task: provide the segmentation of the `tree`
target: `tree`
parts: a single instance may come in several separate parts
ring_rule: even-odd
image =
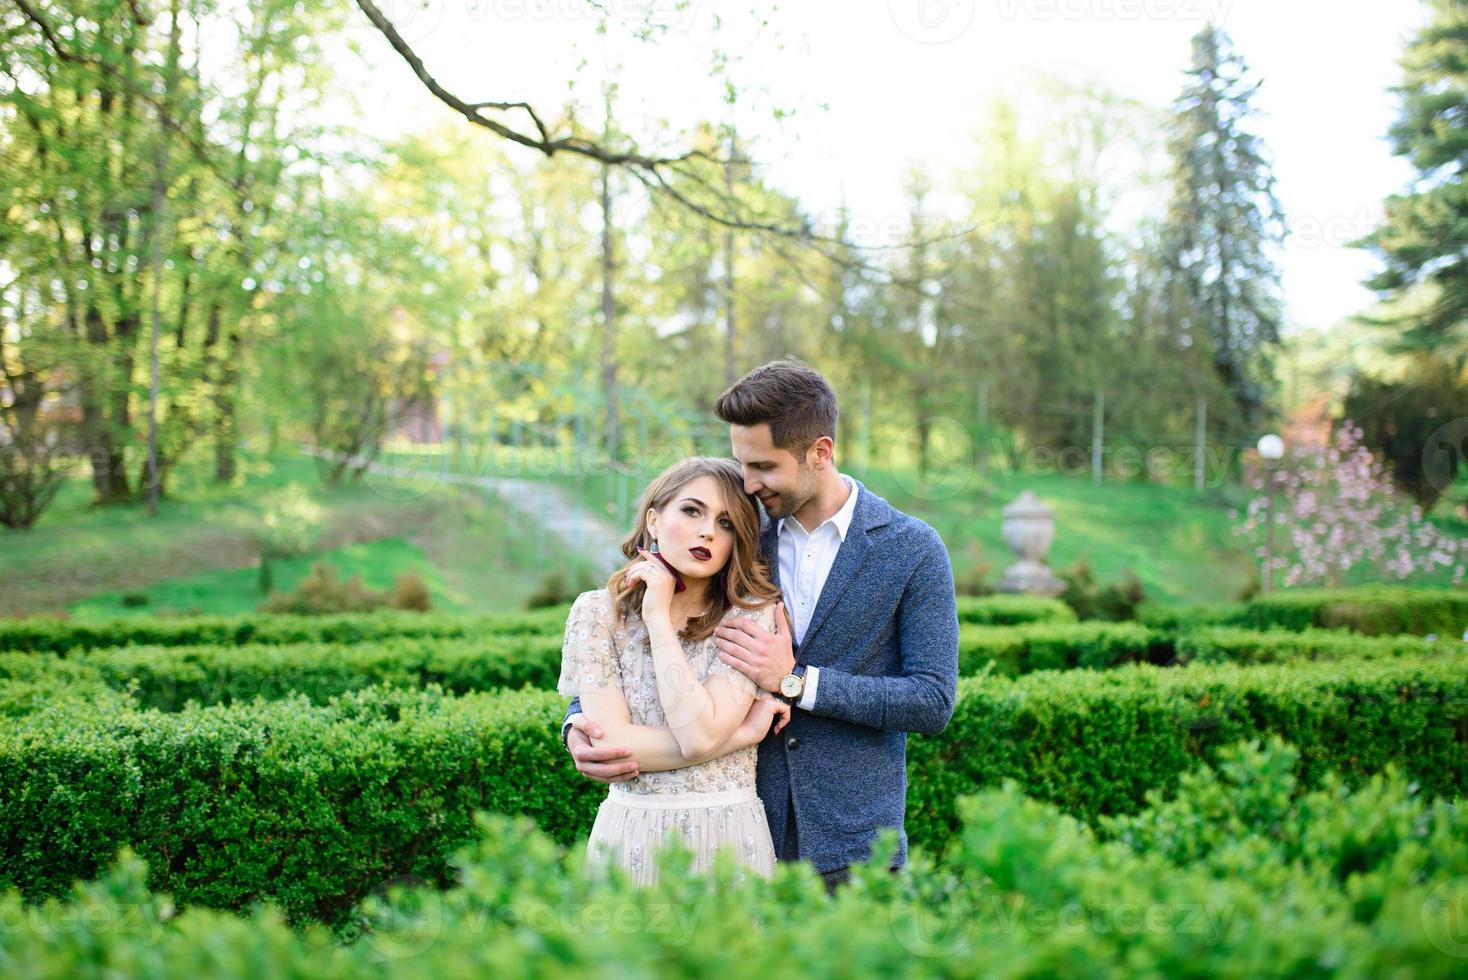
[[[1364,442],[1391,464],[1393,481],[1401,490],[1411,495],[1423,509],[1429,512],[1448,487],[1434,481],[1423,463],[1443,447],[1430,445],[1433,435],[1452,420],[1468,417],[1468,379],[1463,368],[1445,358],[1421,353],[1410,358],[1408,370],[1398,382],[1364,375],[1356,376],[1343,404],[1348,417],[1360,419]],[[1451,480],[1458,466],[1460,446],[1445,447],[1452,455],[1446,476]]]
[[[1426,0],[1432,14],[1428,23],[1409,44],[1401,60],[1405,81],[1392,90],[1402,99],[1400,115],[1388,132],[1395,154],[1407,158],[1418,173],[1408,189],[1384,201],[1385,221],[1357,244],[1375,251],[1385,267],[1364,283],[1391,301],[1419,294],[1420,302],[1404,313],[1378,321],[1403,328],[1399,348],[1440,351],[1456,357],[1461,365],[1468,352],[1468,335],[1464,331],[1468,311],[1468,159],[1468,8],[1454,0]]]
[[[54,398],[62,386],[71,347],[64,335],[36,324],[35,310],[44,317],[44,308],[36,297],[8,289],[0,292],[13,307],[4,310],[7,319],[34,337],[24,346],[7,342],[7,328],[0,324],[0,525],[14,529],[30,528],[52,502],[73,469],[80,448],[74,426],[44,418],[41,411],[48,398]]]
[[[1352,572],[1403,579],[1443,567],[1452,567],[1455,586],[1463,580],[1468,552],[1468,541],[1453,538],[1425,519],[1422,507],[1400,500],[1384,467],[1362,441],[1362,429],[1347,419],[1336,430],[1329,446],[1295,451],[1276,474],[1256,472],[1251,483],[1257,492],[1234,529],[1234,534],[1258,537],[1268,526],[1269,505],[1268,480],[1275,480],[1275,524],[1288,532],[1277,545],[1268,575],[1283,569],[1285,587],[1318,584],[1333,587],[1347,583]]]
[[[1284,216],[1274,193],[1274,180],[1262,141],[1246,129],[1259,83],[1250,81],[1244,60],[1232,51],[1227,34],[1211,24],[1194,36],[1189,80],[1174,105],[1172,139],[1172,193],[1164,242],[1165,260],[1181,275],[1217,372],[1230,397],[1233,420],[1251,430],[1262,424],[1274,385],[1271,355],[1278,344],[1282,311],[1274,253],[1284,240]]]
[[[281,250],[275,214],[293,192],[288,160],[310,160],[313,135],[296,121],[320,87],[321,60],[316,31],[340,20],[325,3],[263,0],[242,7],[211,0],[182,0],[160,14],[139,3],[83,0],[62,8],[31,1],[0,9],[7,44],[0,50],[0,107],[6,135],[5,199],[8,234],[0,238],[0,260],[21,273],[11,287],[22,306],[40,299],[49,310],[36,324],[75,340],[66,383],[78,400],[97,504],[125,503],[135,498],[127,473],[128,449],[140,439],[135,424],[144,403],[157,423],[149,459],[140,462],[135,486],[141,493],[162,482],[184,452],[213,435],[218,480],[233,477],[236,438],[236,393],[259,292]],[[237,43],[239,58],[223,71],[201,63],[200,38]],[[143,372],[144,312],[155,302],[158,371]],[[17,341],[18,355],[53,342],[33,331]],[[152,373],[158,381],[143,401],[144,378]]]

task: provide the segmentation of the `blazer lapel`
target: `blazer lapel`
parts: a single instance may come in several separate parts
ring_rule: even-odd
[[[858,488],[856,508],[846,536],[823,586],[815,609],[806,630],[801,646],[807,648],[858,571],[870,547],[869,529],[888,523],[876,497],[852,477]]]
[[[767,518],[766,526],[762,529],[759,546],[760,554],[768,563],[772,580],[779,586],[779,555],[778,550],[779,522]]]

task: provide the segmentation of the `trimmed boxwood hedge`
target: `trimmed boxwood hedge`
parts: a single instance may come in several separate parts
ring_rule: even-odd
[[[1392,771],[1353,792],[1327,778],[1320,791],[1298,794],[1289,748],[1277,744],[1229,748],[1219,772],[1191,772],[1177,800],[1149,808],[1122,830],[1132,845],[1107,840],[1050,806],[1023,797],[1012,782],[957,801],[963,826],[946,866],[936,867],[919,851],[897,876],[884,870],[894,840],[881,839],[871,862],[852,868],[852,881],[830,901],[807,863],[779,864],[771,881],[735,880],[726,864],[713,877],[687,874],[687,852],[676,845],[662,857],[659,883],[636,889],[616,873],[604,879],[587,873],[577,848],[567,855],[525,819],[478,813],[469,840],[451,859],[455,887],[440,892],[408,879],[369,897],[334,936],[316,925],[292,932],[272,905],[248,919],[197,907],[179,913],[170,897],[147,889],[148,868],[126,849],[101,880],[76,886],[68,904],[26,909],[15,892],[0,897],[0,972],[27,977],[118,976],[280,978],[617,975],[766,977],[787,975],[1008,977],[1351,976],[1455,977],[1462,969],[1461,911],[1468,902],[1468,819],[1461,807],[1423,798]]]
[[[912,737],[908,743],[910,782],[907,827],[914,840],[930,844],[947,839],[958,827],[953,801],[973,788],[1013,777],[1029,796],[1056,803],[1083,820],[1135,811],[1149,790],[1170,793],[1179,775],[1201,759],[1212,759],[1218,746],[1265,733],[1278,734],[1299,746],[1303,781],[1311,786],[1325,769],[1336,769],[1353,784],[1395,761],[1431,795],[1455,798],[1468,789],[1468,667],[1461,658],[1404,658],[1248,666],[1197,664],[1176,670],[1133,664],[1109,671],[1045,672],[1017,678],[964,678],[959,681],[959,700],[949,727],[937,738]]]
[[[475,809],[528,815],[562,844],[585,834],[604,788],[577,775],[557,735],[565,701],[551,692],[522,691],[452,697],[433,687],[421,690],[374,688],[352,692],[318,707],[299,694],[279,701],[184,709],[174,714],[97,708],[75,700],[57,702],[0,729],[0,886],[19,885],[31,897],[61,893],[73,878],[92,878],[121,844],[129,844],[151,863],[153,886],[171,891],[184,903],[234,909],[268,898],[294,914],[334,922],[376,882],[404,873],[443,883],[449,854],[468,837]],[[957,798],[1010,777],[1027,793],[1086,820],[1138,810],[1149,790],[1170,791],[1182,773],[1240,737],[1276,732],[1299,745],[1306,784],[1331,767],[1354,783],[1395,761],[1430,794],[1454,798],[1468,783],[1468,673],[1454,660],[1405,658],[1246,668],[1228,665],[1161,670],[1145,666],[962,680],[953,720],[940,736],[909,739],[908,829],[914,845],[940,849],[958,829]]]
[[[63,655],[75,650],[137,645],[163,646],[325,643],[357,643],[397,637],[444,638],[488,636],[559,635],[564,630],[569,604],[528,611],[479,615],[429,614],[397,610],[318,616],[275,614],[181,617],[131,617],[93,621],[78,621],[39,617],[0,619],[0,652],[49,652]],[[1001,625],[1047,621],[1075,621],[1075,614],[1059,600],[1028,596],[995,595],[957,598],[959,619],[967,623]]]
[[[397,637],[378,642],[349,645],[308,644],[225,647],[133,647],[75,653],[59,663],[94,672],[101,681],[119,690],[134,685],[140,706],[176,711],[192,700],[202,705],[250,700],[258,695],[269,700],[299,693],[318,705],[338,694],[380,683],[419,688],[434,683],[453,693],[529,686],[546,690],[555,688],[561,659],[562,637],[526,635],[456,639]],[[6,674],[8,661],[41,659],[31,655],[0,655],[0,678]]]
[[[1246,606],[1242,602],[1198,604],[1163,604],[1146,602],[1137,608],[1136,620],[1146,626],[1156,629],[1174,631],[1186,631],[1205,626],[1238,626],[1242,620]]]
[[[1424,634],[1461,638],[1468,629],[1468,589],[1417,589],[1402,587],[1377,586],[1343,590],[1304,590],[1279,592],[1250,601],[1236,624],[1260,629],[1275,626],[1296,630],[1314,627],[1347,629],[1369,635]]]
[[[523,612],[482,615],[460,615],[393,610],[321,616],[274,614],[184,617],[135,617],[93,621],[76,621],[37,617],[0,620],[0,652],[45,652],[64,654],[74,650],[136,645],[180,646],[185,645],[237,646],[246,644],[357,643],[397,636],[438,638],[560,634],[564,628],[570,605]]]
[[[983,625],[1012,625],[1036,622],[1075,622],[1077,618],[1072,608],[1057,599],[1037,596],[995,594],[984,596],[956,596],[957,615],[960,623]]]
[[[1166,635],[1149,630],[1136,623],[1084,622],[1035,623],[1013,626],[960,626],[959,665],[961,675],[970,675],[986,670],[1013,676],[1035,671],[1088,667],[1100,668],[1127,662],[1165,663],[1173,656]]]
[[[139,706],[174,712],[190,701],[203,705],[302,694],[318,705],[335,695],[381,683],[417,688],[434,683],[456,694],[504,687],[553,689],[559,670],[562,640],[558,635],[490,636],[466,639],[396,637],[370,643],[168,647],[148,646],[79,651],[62,658],[46,654],[0,654],[0,716],[19,716],[45,703],[47,690],[71,696],[99,696],[102,691],[132,692]],[[1038,623],[1008,627],[962,626],[960,633],[960,673],[966,675],[989,673],[1016,676],[1040,670],[1086,667],[1104,669],[1128,663],[1183,664],[1193,661],[1252,663],[1421,656],[1464,657],[1468,647],[1456,639],[1430,641],[1421,637],[1368,637],[1341,631],[1254,631],[1220,626],[1178,636],[1127,623]]]
[[[377,880],[408,872],[443,883],[448,854],[468,837],[474,809],[532,815],[562,841],[586,827],[605,788],[578,776],[560,743],[553,715],[565,706],[559,697],[539,692],[447,696],[440,690],[372,688],[314,707],[303,697],[162,713],[147,711],[105,712],[72,701],[32,714],[0,733],[0,887],[17,885],[30,897],[59,893],[75,878],[91,878],[121,844],[129,844],[151,864],[154,886],[172,891],[182,902],[241,911],[252,901],[270,898],[293,914],[334,922]]]
[[[1185,632],[1200,626],[1234,626],[1262,629],[1278,628],[1297,631],[1311,628],[1344,629],[1369,635],[1434,634],[1440,637],[1461,638],[1468,627],[1468,589],[1415,588],[1382,585],[1344,589],[1305,589],[1280,591],[1243,603],[1173,606],[1146,604],[1139,610],[1139,621],[1153,628]]]
[[[1040,623],[1010,627],[960,627],[960,673],[967,676],[987,670],[1011,677],[1046,669],[1107,668],[1130,663],[1176,665],[1199,661],[1248,664],[1313,660],[1369,659],[1409,656],[1461,657],[1468,653],[1468,646],[1455,637],[1431,640],[1418,636],[1366,636],[1341,630],[1308,629],[1298,632],[1276,629],[1260,631],[1235,627],[1200,627],[1185,633],[1149,629],[1138,624],[1089,621],[1077,623]]]

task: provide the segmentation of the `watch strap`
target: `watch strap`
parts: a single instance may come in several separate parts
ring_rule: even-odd
[[[797,704],[804,693],[804,682],[806,675],[806,664],[796,663],[790,672],[802,679],[802,688],[801,692],[793,697],[786,696],[781,691],[779,696],[789,704],[793,706]]]

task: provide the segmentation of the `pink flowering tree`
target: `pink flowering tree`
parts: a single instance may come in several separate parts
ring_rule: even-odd
[[[1271,573],[1283,570],[1283,586],[1341,585],[1353,571],[1400,579],[1450,566],[1454,585],[1463,581],[1468,542],[1439,531],[1414,501],[1399,494],[1383,466],[1362,442],[1362,430],[1346,419],[1333,434],[1330,446],[1295,450],[1279,462],[1275,475],[1275,536]],[[1256,553],[1263,561],[1267,527],[1269,470],[1261,465],[1251,474],[1250,485],[1258,492],[1242,515],[1235,511],[1234,534],[1258,541]]]

